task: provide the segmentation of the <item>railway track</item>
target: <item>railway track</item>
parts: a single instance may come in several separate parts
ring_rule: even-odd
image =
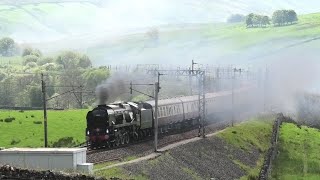
[[[129,144],[122,144],[118,146],[113,146],[105,147],[105,146],[95,149],[87,149],[87,154],[97,153],[100,152],[113,150],[121,148],[123,148],[138,144],[147,142],[152,141],[154,140],[154,136],[148,136],[141,140],[137,141],[130,142]],[[165,137],[167,136],[179,134],[188,132],[194,130],[198,130],[198,127],[193,127],[189,128],[186,128],[182,130],[173,131],[164,133],[159,133],[158,137],[159,139],[160,140]],[[88,148],[86,144],[87,143],[82,143],[82,146],[81,145],[77,147],[85,147]],[[213,123],[208,124],[209,125]]]
[[[107,149],[102,149],[88,150],[87,155],[87,161],[96,164],[115,161],[123,161],[129,157],[141,157],[149,154],[153,152],[154,148],[153,143],[153,136],[151,136],[146,139],[128,144],[122,146],[114,147]],[[198,128],[194,128],[186,130],[182,132],[177,132],[165,134],[161,134],[159,137],[159,145],[158,143],[159,148],[178,142],[182,140],[189,139],[194,137],[198,135]],[[212,133],[223,129],[227,127],[230,123],[229,121],[223,122],[212,123],[206,126],[207,133]]]

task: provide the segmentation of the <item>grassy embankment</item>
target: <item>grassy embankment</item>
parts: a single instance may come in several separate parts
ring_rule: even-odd
[[[273,167],[272,179],[292,180],[297,179],[319,180],[320,176],[320,130],[303,126],[300,128],[293,124],[284,123],[281,128],[280,134],[279,153]]]
[[[242,169],[246,171],[247,176],[240,178],[244,180],[250,178],[257,178],[264,160],[265,153],[269,149],[270,145],[270,141],[272,132],[272,125],[274,116],[268,116],[264,117],[255,118],[249,121],[240,124],[233,127],[228,128],[217,136],[227,141],[230,144],[239,148],[245,151],[250,151],[254,148],[257,148],[260,154],[259,159],[256,163],[256,166],[253,168],[246,165],[240,162],[241,161],[234,160],[235,163],[239,165]]]
[[[42,147],[44,144],[43,111],[26,111],[22,112],[16,111],[2,110],[0,113],[0,147]],[[51,147],[54,142],[56,142],[61,138],[68,137],[74,138],[72,143],[69,138],[69,144],[77,144],[81,143],[85,141],[85,131],[86,123],[85,118],[88,110],[76,110],[54,111],[48,110],[48,142]],[[16,119],[11,122],[5,122],[7,118],[11,117]]]

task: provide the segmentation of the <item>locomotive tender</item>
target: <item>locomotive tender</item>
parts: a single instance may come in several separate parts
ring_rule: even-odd
[[[147,101],[145,102],[131,102],[115,103],[107,105],[100,105],[87,113],[87,118],[86,139],[92,148],[99,147],[118,146],[142,139],[153,134],[154,123],[154,111],[155,113],[154,101]],[[185,127],[198,126],[200,117],[199,110],[199,100],[197,95],[193,96],[179,97],[168,99],[158,100],[158,126],[160,132],[164,132]],[[232,91],[226,91],[206,94],[206,110],[208,117],[216,119],[232,112],[232,107],[238,109],[246,104],[244,99],[248,96],[248,90],[245,88],[234,90],[233,96],[237,98],[237,104],[232,105]]]

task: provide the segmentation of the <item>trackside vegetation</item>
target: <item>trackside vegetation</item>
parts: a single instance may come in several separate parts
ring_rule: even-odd
[[[297,179],[301,179],[316,180],[320,178],[320,157],[319,153],[320,145],[320,129],[309,128],[305,126],[299,126],[292,124],[288,123],[284,123],[281,127],[280,134],[279,152],[277,158],[274,162],[272,175],[272,179],[282,179],[286,180]]]

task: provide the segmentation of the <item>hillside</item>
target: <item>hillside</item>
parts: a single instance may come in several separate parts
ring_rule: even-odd
[[[242,23],[238,24],[226,24],[222,23],[218,24],[187,24],[179,26],[166,26],[159,29],[158,39],[154,40],[149,37],[144,33],[139,33],[109,40],[106,39],[97,45],[86,49],[90,56],[94,58],[96,64],[107,64],[111,63],[116,64],[127,63],[125,64],[147,63],[151,60],[155,63],[164,63],[181,64],[192,59],[196,59],[199,63],[234,64],[254,64],[268,61],[269,63],[273,60],[281,59],[285,56],[297,57],[301,54],[306,54],[311,58],[318,55],[316,50],[320,45],[318,40],[320,31],[320,14],[300,15],[298,24],[283,27],[251,28],[247,29]]]
[[[318,7],[319,1],[311,1],[307,3],[295,0],[290,2],[285,0],[275,2],[269,1],[258,3],[251,3],[252,0],[242,1],[238,0],[231,4],[226,0],[208,2],[204,1],[191,2],[187,0],[180,2],[164,1],[160,7],[160,2],[156,1],[152,4],[145,2],[144,6],[132,5],[124,0],[115,2],[81,0],[82,1],[69,0],[56,2],[52,0],[31,0],[27,1],[17,1],[9,3],[0,2],[0,36],[9,36],[15,39],[19,44],[29,44],[40,49],[46,53],[53,53],[65,49],[77,50],[88,53],[95,65],[118,64],[130,64],[149,63],[151,59],[153,63],[172,64],[184,64],[195,58],[199,63],[232,64],[253,64],[272,60],[276,57],[268,57],[274,54],[281,56],[295,56],[303,53],[312,56],[319,56],[315,50],[319,47],[318,39],[320,20],[320,14],[300,15],[304,13],[317,12],[313,7]],[[242,24],[233,24],[217,23],[225,20],[231,13],[242,13],[257,12],[270,15],[272,11],[279,8],[293,8],[300,14],[298,24],[282,27],[273,27],[248,29]],[[156,37],[149,35],[151,26],[156,30]]]
[[[252,0],[236,0],[231,3],[227,0],[215,1],[210,1],[202,0],[198,1],[186,0],[177,1],[161,0],[150,1],[144,0],[139,3],[125,0],[115,1],[89,0],[65,0],[61,1],[51,0],[32,0],[10,1],[6,0],[0,2],[0,31],[2,35],[9,35],[21,42],[34,42],[56,40],[73,36],[82,36],[98,34],[104,34],[101,36],[107,36],[115,33],[119,34],[127,33],[140,28],[146,29],[153,26],[160,26],[168,24],[201,23],[224,22],[230,14],[235,13],[247,14],[251,12],[258,12],[270,15],[274,10],[283,8],[290,9],[296,9],[299,14],[303,14],[317,12],[317,8],[320,4],[318,1],[310,1],[306,3],[296,0],[267,1],[258,3]]]

